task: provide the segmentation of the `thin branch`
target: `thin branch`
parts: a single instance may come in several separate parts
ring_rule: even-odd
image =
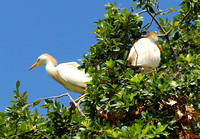
[[[67,92],[67,94],[68,96],[78,110],[79,112],[79,114],[80,112],[82,116],[86,117],[84,113],[82,111],[80,107],[80,104],[82,100],[83,99],[85,98],[81,98],[78,102],[77,104]]]
[[[150,15],[160,28],[163,32],[165,35],[166,33],[165,29],[160,25],[160,24],[157,20],[147,8],[148,15],[149,14]]]
[[[77,104],[73,99],[69,94],[70,93],[67,93],[57,96],[48,97],[42,98],[37,99],[36,101],[40,101],[48,99],[54,99],[55,101],[56,98],[60,98],[64,96],[68,96],[72,102],[78,110],[81,115],[84,116],[86,115],[82,112],[82,111],[80,107],[80,104],[82,100],[84,97],[79,100]],[[27,106],[29,107],[33,105],[34,104],[32,103]]]
[[[132,5],[131,7],[131,13],[135,12],[134,11],[134,7]]]
[[[64,96],[68,96],[68,93],[67,93],[57,96],[48,97],[42,98],[37,99],[36,101],[41,101],[47,99],[53,99],[60,98]],[[27,106],[29,107],[33,105],[34,104],[32,103]]]
[[[151,22],[147,24],[144,30],[145,31],[147,31],[150,26],[152,25],[153,19],[150,21]]]
[[[191,7],[188,11],[180,21],[179,24],[183,24],[182,23],[189,14],[191,12],[192,8]]]
[[[136,14],[140,14],[139,15],[145,12],[147,12],[147,10],[144,10],[139,12]]]
[[[171,27],[165,34],[159,34],[158,37],[165,37],[169,35],[171,33],[172,29]]]
[[[166,11],[168,12],[158,12],[157,14],[163,13],[161,14],[164,15],[170,13],[170,11]]]

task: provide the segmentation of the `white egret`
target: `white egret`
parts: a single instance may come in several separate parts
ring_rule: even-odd
[[[86,74],[84,70],[80,70],[77,68],[79,65],[79,64],[75,62],[64,63],[57,65],[57,62],[55,58],[54,58],[50,55],[45,53],[38,57],[37,61],[31,66],[29,70],[33,69],[35,67],[39,67],[45,65],[46,65],[46,72],[54,79],[68,90],[72,91],[72,92],[84,94],[85,92],[86,86],[85,82],[87,82],[91,80],[91,79],[87,73]]]
[[[134,43],[131,49],[127,59],[130,63],[132,67],[140,67],[144,68],[145,73],[146,72],[150,72],[157,67],[158,67],[161,59],[160,56],[160,51],[163,51],[163,49],[159,46],[157,42],[158,42],[158,37],[156,33],[152,32],[145,36],[145,37],[140,39]]]

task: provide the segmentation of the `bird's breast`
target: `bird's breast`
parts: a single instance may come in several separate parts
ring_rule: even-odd
[[[66,82],[62,85],[66,88],[66,89],[72,91],[76,93],[79,93],[84,94],[85,93],[86,85],[85,86],[85,87],[78,86],[69,82],[64,81]]]

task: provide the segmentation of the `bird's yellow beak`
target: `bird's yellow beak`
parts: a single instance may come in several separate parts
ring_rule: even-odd
[[[38,65],[39,60],[37,60],[29,69],[29,71],[35,67],[36,67],[37,63]]]
[[[159,45],[158,43],[157,46],[160,50],[160,51],[164,51],[163,50]]]

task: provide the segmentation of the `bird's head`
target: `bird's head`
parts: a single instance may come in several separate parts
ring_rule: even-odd
[[[158,37],[156,33],[154,32],[150,32],[152,33],[148,33],[148,35],[144,37],[147,38],[154,43],[157,43],[158,41]]]
[[[50,62],[54,65],[58,64],[57,63],[57,61],[50,55],[45,53],[45,54],[40,55],[37,60],[29,69],[29,71],[35,67],[39,67],[45,65],[49,62]]]
[[[154,32],[149,33],[147,36],[144,37],[147,38],[152,42],[156,44],[160,50],[160,51],[164,51],[163,50],[159,45],[157,42],[158,42],[158,37],[156,33]]]

